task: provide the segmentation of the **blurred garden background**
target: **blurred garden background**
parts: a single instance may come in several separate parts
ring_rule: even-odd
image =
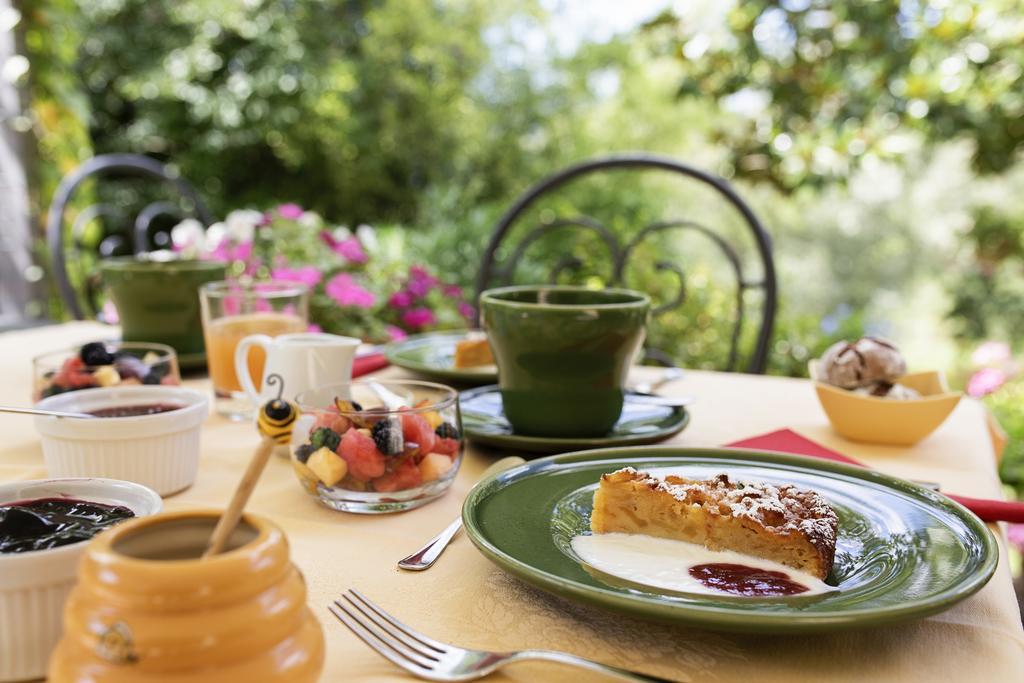
[[[65,315],[48,275],[41,225],[58,180],[85,159],[100,153],[135,151],[165,161],[193,183],[219,218],[239,209],[254,209],[290,237],[260,267],[317,284],[323,326],[348,333],[397,334],[440,325],[462,326],[482,252],[499,215],[532,183],[567,164],[603,154],[637,149],[669,155],[727,178],[759,215],[773,239],[781,298],[768,372],[804,376],[807,362],[835,340],[874,332],[898,341],[914,368],[942,368],[953,384],[985,398],[1011,437],[1001,470],[1007,484],[1024,488],[1024,376],[1018,375],[1024,325],[1024,7],[1013,0],[886,0],[840,3],[817,0],[673,1],[277,0],[23,0],[0,11],[0,32],[13,31],[15,46],[0,74],[19,91],[21,107],[5,123],[21,139],[35,244],[26,317],[58,319]],[[660,347],[684,348],[684,364],[699,367],[721,350],[712,328],[694,336],[686,307],[656,333]],[[327,252],[299,234],[308,223],[331,232]],[[715,297],[693,295],[713,320]],[[367,295],[392,317],[370,316]],[[374,289],[382,281],[403,283],[397,292]]]

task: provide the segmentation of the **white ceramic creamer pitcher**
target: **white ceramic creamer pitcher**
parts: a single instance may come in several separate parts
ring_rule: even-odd
[[[273,374],[279,375],[283,380],[284,398],[290,400],[303,391],[330,384],[350,382],[354,357],[361,340],[356,338],[320,333],[295,333],[270,337],[262,334],[250,335],[240,341],[235,352],[235,368],[241,386],[257,408],[278,395],[280,388],[267,382],[267,378]],[[254,379],[250,374],[247,360],[250,349],[254,345],[262,347],[266,353],[260,392],[256,389]]]

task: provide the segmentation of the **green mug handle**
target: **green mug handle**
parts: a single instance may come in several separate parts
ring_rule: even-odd
[[[240,341],[236,347],[234,358],[236,374],[243,390],[248,396],[253,406],[259,407],[261,402],[259,394],[249,371],[248,358],[250,348],[255,345],[261,346],[265,351],[268,362],[273,339],[269,336],[262,334],[248,335]]]

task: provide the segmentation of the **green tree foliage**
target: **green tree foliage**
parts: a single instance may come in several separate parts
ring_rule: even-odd
[[[471,203],[503,194],[521,166],[519,145],[508,138],[534,125],[536,114],[530,107],[529,84],[514,84],[491,73],[492,53],[485,41],[486,28],[509,17],[482,0],[431,3],[340,0],[333,2],[277,2],[213,3],[204,1],[88,0],[80,3],[87,31],[79,66],[93,105],[92,133],[97,151],[137,151],[175,161],[183,174],[201,187],[220,213],[239,206],[265,204],[268,197],[289,198],[341,222],[414,219],[426,189],[474,173],[463,200]]]
[[[981,172],[1001,172],[1014,163],[1024,142],[1024,23],[1017,0],[880,0],[873,2],[833,2],[829,0],[750,0],[737,3],[728,16],[728,32],[720,36],[667,12],[648,27],[659,39],[663,50],[677,54],[683,69],[679,97],[715,98],[748,116],[723,117],[713,131],[714,139],[730,149],[730,162],[738,176],[769,181],[786,190],[845,178],[866,154],[892,160],[908,149],[906,136],[910,131],[932,144],[964,136],[975,144],[974,166]]]

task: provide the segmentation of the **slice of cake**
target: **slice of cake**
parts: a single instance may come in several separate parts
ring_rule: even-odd
[[[730,550],[778,562],[823,579],[830,573],[834,557],[837,529],[837,515],[819,494],[792,486],[733,482],[725,473],[708,480],[693,480],[671,475],[661,479],[628,467],[603,476],[594,497],[591,530],[596,533],[616,532],[642,534],[701,544],[713,550]]]
[[[456,343],[454,359],[454,367],[459,368],[469,368],[494,364],[494,360],[486,337],[480,337],[469,337]]]

